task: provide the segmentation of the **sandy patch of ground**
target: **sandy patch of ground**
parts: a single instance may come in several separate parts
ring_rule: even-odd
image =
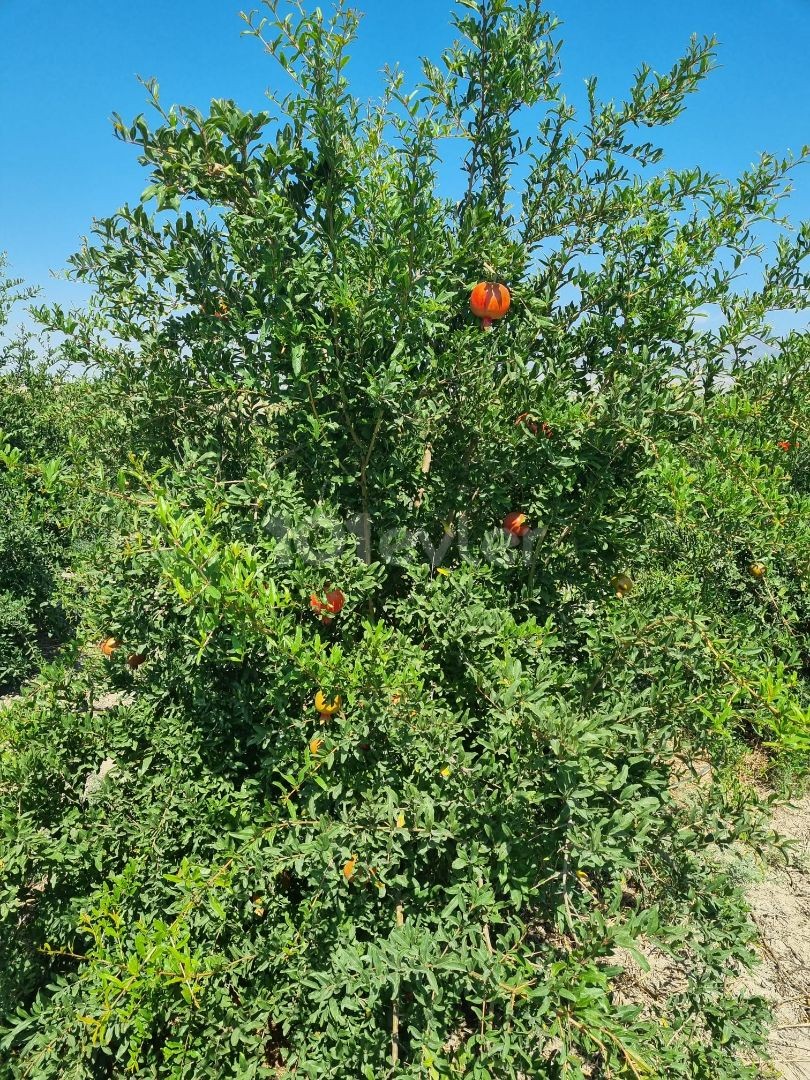
[[[119,692],[109,692],[101,695],[93,701],[93,711],[97,713],[107,711],[122,705],[131,705],[134,699],[134,695],[130,694],[123,694]]]
[[[771,1056],[778,1075],[788,1080],[810,1080],[810,794],[792,805],[776,807],[772,825],[782,836],[796,841],[790,865],[782,867],[769,866],[762,880],[750,885],[746,890],[753,918],[760,933],[762,964],[745,978],[746,987],[770,1001],[773,1010],[774,1022],[769,1041]]]
[[[810,793],[788,805],[776,806],[772,818],[773,829],[792,844],[787,865],[760,864],[758,868],[746,859],[751,875],[745,889],[754,922],[759,934],[761,963],[739,980],[738,987],[768,1000],[774,1016],[769,1041],[770,1065],[764,1067],[761,1076],[786,1080],[810,1080]],[[627,950],[619,950],[612,959],[625,969],[616,986],[618,1002],[642,1006],[642,1014],[655,1019],[670,996],[685,985],[688,972],[680,968],[676,959],[643,939],[636,944],[650,968],[644,969]],[[708,762],[674,762],[672,792],[677,801],[685,801],[714,779]],[[743,777],[765,795],[761,762],[751,761],[751,776]]]

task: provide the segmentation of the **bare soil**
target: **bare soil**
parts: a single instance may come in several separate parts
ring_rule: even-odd
[[[776,806],[771,820],[775,831],[792,842],[788,863],[783,865],[761,864],[751,869],[756,879],[746,887],[746,894],[760,939],[760,964],[739,981],[740,988],[764,998],[770,1005],[774,1016],[768,1046],[771,1063],[760,1072],[763,1078],[781,1077],[785,1080],[810,1080],[810,793],[792,804]],[[642,1006],[643,1014],[654,1019],[665,1009],[667,998],[685,987],[688,973],[680,968],[676,959],[650,943],[637,942],[647,965],[646,971],[627,950],[619,950],[613,959],[625,969],[617,985],[619,1001]],[[693,789],[712,780],[708,768],[696,768],[675,783]]]
[[[776,1074],[787,1080],[810,1080],[810,794],[790,805],[777,806],[773,818],[773,827],[784,837],[796,841],[790,864],[782,867],[768,865],[761,880],[749,886],[746,890],[754,921],[760,934],[762,964],[745,977],[745,985],[771,1003],[775,1019],[768,1042]]]

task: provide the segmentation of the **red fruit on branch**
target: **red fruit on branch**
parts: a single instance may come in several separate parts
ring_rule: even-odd
[[[515,511],[506,515],[503,521],[503,530],[508,536],[520,539],[530,532],[527,515],[519,511]]]
[[[327,592],[325,596],[325,600],[321,600],[316,593],[312,593],[310,599],[310,607],[317,614],[321,615],[322,622],[327,625],[331,622],[333,617],[341,611],[345,604],[345,595],[338,589],[334,589]]]
[[[472,291],[470,298],[470,306],[474,315],[482,320],[482,329],[490,331],[493,321],[504,317],[508,311],[511,303],[511,295],[509,290],[505,285],[492,282],[483,282],[476,285]]]

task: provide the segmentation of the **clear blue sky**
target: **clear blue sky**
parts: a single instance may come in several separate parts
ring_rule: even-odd
[[[206,106],[211,97],[232,97],[243,107],[262,108],[266,86],[283,87],[283,75],[255,40],[240,37],[239,0],[0,0],[0,250],[8,251],[12,272],[44,287],[47,298],[80,302],[83,289],[51,278],[89,230],[91,221],[138,197],[146,182],[134,150],[114,140],[108,118],[116,110],[128,119],[144,108],[144,95],[135,75],[158,77],[164,101]],[[678,123],[664,134],[668,164],[679,167],[695,164],[734,176],[765,150],[781,153],[810,142],[810,0],[572,0],[549,0],[549,8],[563,19],[565,91],[574,103],[582,102],[584,77],[598,74],[602,96],[621,97],[641,60],[666,70],[694,32],[719,36],[721,65]],[[352,69],[355,92],[365,98],[379,91],[381,65],[398,62],[415,82],[420,54],[436,55],[450,41],[449,0],[357,0],[365,15]],[[810,171],[799,176],[792,216],[810,218]]]

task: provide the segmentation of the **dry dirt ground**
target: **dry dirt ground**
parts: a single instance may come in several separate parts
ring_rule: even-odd
[[[810,794],[792,804],[776,807],[772,825],[781,835],[796,842],[790,865],[783,867],[767,867],[761,880],[746,889],[754,920],[760,933],[762,964],[747,977],[746,984],[750,989],[768,1000],[773,1008],[774,1022],[770,1038],[770,1049],[776,1072],[787,1080],[810,1080]]]
[[[774,1017],[769,1040],[771,1063],[759,1073],[764,1080],[810,1080],[810,793],[790,804],[775,806],[772,818],[773,829],[792,844],[787,847],[788,861],[779,865],[755,860],[741,853],[739,863],[752,916],[760,936],[760,964],[740,980],[740,987],[769,1001]],[[641,1006],[649,1015],[656,1015],[668,997],[686,987],[689,974],[672,956],[650,945],[641,949],[649,969],[644,970],[626,950],[620,950],[616,958],[626,970],[618,983],[619,1000]],[[701,761],[674,773],[675,797],[688,798],[697,788],[713,782],[711,766]],[[760,788],[755,761],[753,775],[750,779]]]

